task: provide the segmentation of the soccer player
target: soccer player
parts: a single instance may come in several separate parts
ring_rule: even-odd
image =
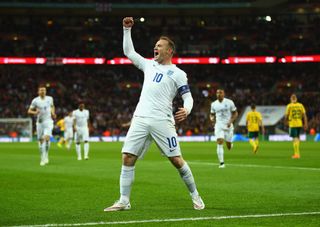
[[[132,17],[127,17],[123,19],[123,47],[124,53],[133,63],[138,68],[144,72],[144,81],[141,94],[129,129],[122,149],[122,165],[120,177],[120,199],[111,206],[103,210],[106,211],[114,211],[127,210],[131,208],[130,201],[130,195],[132,184],[134,180],[135,166],[137,159],[142,157],[147,150],[151,140],[155,141],[163,155],[167,157],[173,165],[178,171],[182,179],[185,183],[190,193],[194,209],[202,210],[205,206],[197,190],[193,175],[187,163],[182,157],[175,127],[174,119],[178,122],[185,120],[192,109],[193,103],[193,99],[187,81],[186,73],[171,63],[175,48],[173,41],[167,37],[160,37],[156,43],[154,49],[154,60],[149,60],[141,56],[135,51],[131,37],[131,31],[134,21]],[[181,95],[184,102],[184,107],[179,109],[173,117],[172,111],[172,102],[177,93]]]
[[[219,88],[216,92],[217,100],[211,103],[210,119],[214,124],[215,131],[215,135],[217,140],[217,155],[220,163],[219,168],[225,168],[224,159],[224,151],[223,144],[225,140],[227,147],[229,150],[232,148],[232,141],[234,126],[233,128],[233,123],[238,115],[237,109],[233,101],[227,98],[225,98],[225,94],[224,89]]]
[[[57,145],[61,148],[64,142],[65,142],[64,137],[65,128],[64,123],[64,118],[63,118],[59,120],[56,124],[58,128],[59,132],[59,140]]]
[[[72,115],[74,118],[74,128],[75,136],[76,148],[77,158],[78,160],[82,160],[81,149],[81,142],[84,142],[84,159],[87,160],[89,159],[89,142],[88,144],[89,138],[89,131],[88,127],[89,115],[89,111],[85,108],[85,104],[81,101],[77,110],[73,111]]]
[[[259,127],[261,127],[262,134],[264,134],[264,128],[262,120],[262,116],[260,112],[256,111],[256,107],[255,104],[252,104],[251,107],[251,111],[248,112],[246,116],[246,124],[248,131],[249,142],[253,149],[254,154],[256,154],[257,151],[259,146]]]
[[[289,124],[289,135],[293,138],[293,142],[294,154],[292,157],[294,159],[299,159],[300,157],[300,151],[299,147],[300,143],[300,137],[299,139],[301,129],[303,125],[304,130],[307,130],[308,126],[308,120],[306,114],[305,108],[304,108],[303,104],[299,103],[295,94],[292,94],[290,98],[291,102],[291,103],[287,105],[286,109],[285,120],[286,123]]]
[[[65,141],[65,145],[68,150],[70,150],[73,138],[73,127],[74,119],[72,115],[72,112],[69,112],[67,116],[64,119],[64,124],[65,130],[64,137]]]
[[[39,96],[33,99],[30,106],[28,110],[28,114],[32,115],[37,116],[37,120],[36,124],[38,143],[39,148],[40,152],[40,166],[44,166],[49,163],[49,158],[50,138],[52,135],[53,125],[53,121],[56,117],[54,103],[52,96],[46,96],[46,87],[42,85],[38,87],[38,94]]]

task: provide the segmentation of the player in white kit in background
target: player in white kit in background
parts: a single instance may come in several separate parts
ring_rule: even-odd
[[[106,211],[114,211],[127,210],[131,208],[130,201],[130,194],[132,185],[134,178],[135,164],[138,158],[142,157],[150,145],[151,138],[158,146],[163,155],[165,155],[177,169],[182,179],[185,183],[190,193],[194,209],[202,210],[205,206],[197,190],[193,175],[188,165],[182,157],[175,127],[174,118],[178,122],[185,120],[191,111],[193,104],[193,99],[187,81],[186,73],[177,67],[171,62],[175,47],[173,42],[167,37],[160,37],[154,48],[154,60],[148,60],[137,53],[134,48],[131,37],[131,31],[134,21],[132,17],[127,17],[123,19],[123,47],[124,53],[133,63],[138,68],[144,72],[144,80],[139,102],[137,105],[132,122],[126,137],[122,150],[122,165],[120,177],[120,199],[111,206],[103,210]],[[177,93],[182,96],[184,103],[184,107],[179,109],[174,117],[172,111],[172,102]]]
[[[86,108],[85,110],[85,104],[80,102],[79,107],[77,110],[73,111],[72,116],[74,119],[74,126],[75,138],[76,148],[77,158],[78,160],[82,160],[81,147],[81,142],[84,142],[84,159],[87,160],[89,159],[89,142],[88,144],[89,138],[89,130],[88,126],[89,116],[89,112]]]
[[[46,86],[39,86],[38,91],[39,96],[33,99],[30,106],[28,110],[28,114],[32,115],[37,116],[37,120],[36,124],[38,143],[39,148],[40,152],[40,166],[43,166],[49,163],[49,158],[50,138],[52,135],[53,125],[53,121],[56,117],[54,104],[52,96],[46,96]]]
[[[70,150],[72,144],[74,133],[73,134],[73,129],[74,119],[72,115],[73,112],[69,112],[67,116],[64,119],[64,123],[65,129],[64,133],[65,145],[68,150]]]
[[[238,115],[237,109],[233,101],[227,98],[225,98],[225,94],[223,89],[218,89],[216,92],[217,100],[211,103],[210,119],[214,124],[214,130],[217,141],[217,153],[220,165],[219,164],[219,168],[225,168],[224,159],[224,154],[223,143],[225,139],[227,147],[230,150],[232,147],[232,143],[233,133],[234,129],[233,124]]]

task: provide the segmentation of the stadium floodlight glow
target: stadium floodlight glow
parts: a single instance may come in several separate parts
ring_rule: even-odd
[[[279,59],[278,62],[281,63],[295,63],[312,62],[320,62],[320,55],[307,55],[305,56],[285,56]]]
[[[0,64],[45,64],[47,60],[47,58],[34,58],[16,57],[0,57]]]
[[[140,22],[145,22],[145,18],[143,17],[141,17],[140,20]]]
[[[266,21],[271,22],[272,20],[271,16],[266,16],[265,19]]]
[[[62,58],[61,61],[61,63],[65,65],[66,64],[104,64],[106,60],[105,58]]]
[[[252,64],[271,63],[275,63],[276,61],[276,57],[274,56],[242,56],[238,57],[229,57],[225,59],[222,59],[221,63],[224,64]]]

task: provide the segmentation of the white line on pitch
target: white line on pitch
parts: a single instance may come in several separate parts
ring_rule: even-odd
[[[233,219],[255,218],[277,217],[288,216],[295,216],[316,215],[320,215],[320,211],[316,211],[318,212],[309,212],[293,213],[289,213],[267,214],[261,214],[243,215],[223,216],[201,217],[182,218],[162,219],[137,220],[125,221],[120,221],[106,222],[102,221],[98,222],[78,223],[60,224],[51,224],[35,225],[31,225],[11,226],[12,227],[44,227],[65,226],[81,226],[102,225],[107,225],[128,224],[149,223],[171,222],[192,221],[212,220]]]
[[[268,168],[285,169],[302,170],[319,171],[320,171],[320,168],[304,167],[300,167],[284,166],[280,166],[264,165],[246,164],[226,164],[229,166],[243,167],[254,168]],[[216,165],[218,164],[206,162],[195,162],[191,161],[187,163],[199,165]]]

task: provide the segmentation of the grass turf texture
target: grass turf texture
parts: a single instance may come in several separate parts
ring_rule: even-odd
[[[121,165],[121,143],[90,143],[90,161],[77,161],[74,149],[70,151],[58,148],[56,144],[51,145],[49,166],[39,167],[39,153],[36,143],[0,143],[0,226],[48,224],[53,223],[71,223],[105,222],[198,217],[213,217],[237,215],[270,214],[320,211],[320,144],[313,142],[302,142],[301,147],[301,159],[295,160],[291,159],[292,151],[292,143],[286,142],[267,142],[261,143],[258,153],[253,156],[249,143],[235,143],[232,151],[225,151],[226,169],[218,169],[216,151],[216,145],[212,142],[204,143],[181,143],[184,157],[189,163],[194,175],[200,193],[206,205],[206,209],[202,211],[193,210],[192,203],[185,186],[177,172],[167,159],[161,156],[154,144],[143,160],[137,161],[135,178],[131,199],[132,210],[122,212],[103,212],[103,208],[112,204],[119,196],[119,188],[118,184]],[[241,218],[218,220],[208,220],[135,224],[135,226],[191,226],[195,225],[208,226],[216,225],[223,226],[319,226],[320,220],[320,214],[310,215],[277,217]]]

